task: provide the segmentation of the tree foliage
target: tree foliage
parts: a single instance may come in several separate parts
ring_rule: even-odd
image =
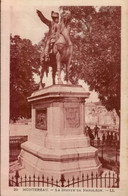
[[[90,6],[64,6],[60,9],[66,9],[70,10],[72,14],[72,18],[70,26],[71,26],[71,35],[74,48],[72,62],[70,69],[70,79],[73,83],[77,83],[78,79],[81,79],[88,83],[90,90],[95,90],[98,94],[99,98],[104,106],[105,105],[108,110],[113,110],[114,108],[119,116],[120,114],[120,69],[121,59],[120,55],[121,45],[121,7],[110,6],[102,7],[97,11],[94,7]]]
[[[27,39],[22,39],[17,35],[13,36],[10,36],[10,118],[12,119],[16,119],[19,117],[30,117],[30,106],[27,101],[27,97],[30,96],[34,89],[36,85],[34,81],[33,74],[35,73],[39,74],[39,63],[40,57],[39,50],[37,45],[32,45],[31,41]]]

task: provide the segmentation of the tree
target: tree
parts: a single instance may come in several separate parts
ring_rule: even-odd
[[[117,6],[117,7],[112,6],[100,7],[98,12],[94,7],[90,6],[64,6],[60,9],[67,9],[71,11],[72,15],[72,20],[70,25],[71,27],[71,33],[72,41],[74,45],[74,49],[71,67],[70,68],[70,79],[73,83],[77,83],[80,78],[89,84],[90,90],[94,90],[97,92],[102,104],[109,110],[115,109],[118,115],[120,116],[120,69],[121,59],[120,55],[121,45],[121,8]]]
[[[36,86],[35,82],[34,81],[33,74],[35,73],[39,74],[39,70],[38,72],[40,61],[40,56],[39,49],[37,45],[32,45],[31,41],[27,39],[22,39],[17,35],[14,36],[10,36],[10,119],[16,120],[19,117],[26,117],[26,118],[30,117],[30,106],[28,102],[27,101],[27,97],[30,96]]]

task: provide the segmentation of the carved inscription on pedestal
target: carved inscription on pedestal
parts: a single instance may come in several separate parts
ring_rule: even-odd
[[[36,128],[40,129],[47,130],[47,110],[45,109],[38,109],[40,110],[36,110],[36,123],[35,124]]]
[[[66,110],[65,115],[65,127],[68,128],[78,128],[80,125],[80,108],[78,107],[68,107],[70,108],[65,108],[65,112]]]

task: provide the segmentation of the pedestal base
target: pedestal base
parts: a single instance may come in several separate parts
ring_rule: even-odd
[[[95,174],[100,174],[101,170],[101,163],[100,163],[98,158],[97,149],[93,147],[81,148],[64,149],[58,150],[60,149],[55,149],[41,148],[41,146],[35,145],[30,142],[26,142],[22,144],[22,151],[20,155],[20,157],[22,164],[25,168],[28,174],[35,174],[40,176],[44,175],[48,177],[52,177],[52,176],[58,179],[60,178],[61,174],[65,174],[65,178],[69,179],[73,177],[71,176],[82,176],[82,174],[86,175],[88,174],[90,175],[92,171]]]

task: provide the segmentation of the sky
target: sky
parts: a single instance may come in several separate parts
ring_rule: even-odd
[[[27,38],[31,40],[33,44],[38,44],[41,40],[44,35],[44,33],[48,31],[48,27],[41,21],[36,12],[37,9],[39,9],[44,15],[47,19],[51,20],[51,10],[59,12],[59,7],[47,6],[40,6],[40,4],[35,5],[34,3],[30,3],[30,1],[28,1],[27,5],[24,5],[24,3],[18,4],[20,3],[11,4],[10,7],[11,19],[10,24],[10,30],[12,34],[13,35],[17,34],[20,35],[21,38]],[[33,2],[32,0],[31,2]]]
[[[51,20],[51,11],[53,11],[60,12],[59,7],[60,6],[52,6],[46,5],[47,4],[45,0],[45,5],[44,6],[42,0],[34,1],[35,0],[31,1],[21,0],[23,1],[15,0],[10,0],[10,33],[13,35],[19,35],[22,39],[24,38],[29,39],[31,40],[33,44],[37,44],[40,42],[44,35],[44,33],[48,31],[48,27],[41,21],[36,12],[37,9],[41,11],[47,19]],[[48,78],[44,77],[44,80],[46,84],[46,86],[52,85],[51,68],[50,71],[49,76]],[[90,98],[87,100],[90,101],[98,101],[97,93],[93,92],[90,92]],[[88,85],[84,82],[80,80],[79,83],[80,84],[84,87],[86,91],[89,91],[89,89]],[[36,82],[39,82],[39,76],[36,76],[35,74],[35,78]],[[62,79],[64,75],[64,73],[63,72],[62,75]]]

